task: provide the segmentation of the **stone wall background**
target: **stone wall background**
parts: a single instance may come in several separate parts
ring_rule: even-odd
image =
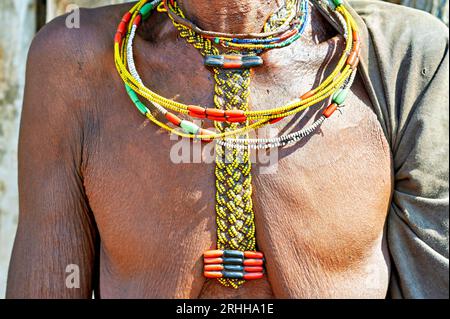
[[[92,7],[127,2],[131,0],[0,0],[0,30],[4,30],[0,34],[0,298],[4,297],[8,264],[14,238],[17,223],[18,207],[17,182],[17,144],[20,114],[25,77],[25,65],[28,48],[36,31],[42,23],[64,13],[68,5],[73,4],[83,7]],[[438,16],[448,25],[448,6],[449,0],[388,0],[396,3],[400,3],[428,11]]]

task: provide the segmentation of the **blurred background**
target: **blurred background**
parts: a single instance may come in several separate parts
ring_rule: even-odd
[[[16,228],[18,211],[17,178],[17,142],[23,91],[26,59],[28,48],[34,35],[44,24],[60,14],[64,14],[71,4],[83,7],[93,7],[126,2],[130,0],[0,0],[0,53],[0,298],[4,298],[8,264]],[[449,0],[388,0],[391,2],[409,6],[427,11],[442,19],[448,26],[448,10]]]

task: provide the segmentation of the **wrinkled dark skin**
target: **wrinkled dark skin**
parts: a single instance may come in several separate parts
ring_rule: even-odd
[[[361,80],[357,79],[345,107],[322,126],[316,134],[295,146],[280,150],[277,174],[262,174],[258,164],[254,165],[253,179],[258,248],[266,254],[267,273],[265,279],[246,283],[240,290],[228,289],[202,277],[202,252],[215,247],[214,164],[173,164],[168,156],[174,141],[164,132],[146,121],[131,104],[114,66],[112,41],[119,19],[130,4],[81,11],[81,29],[66,29],[64,16],[50,23],[36,37],[30,51],[20,137],[19,163],[20,219],[10,268],[7,292],[7,298],[90,298],[94,289],[97,298],[380,298],[386,297],[389,275],[389,261],[384,234],[385,224],[392,188],[390,151]],[[302,40],[290,47],[263,54],[265,65],[252,71],[251,108],[255,110],[283,105],[315,86],[331,71],[343,47],[343,38],[313,9],[312,22]],[[154,14],[141,29],[135,45],[136,63],[146,84],[159,94],[190,104],[213,106],[213,79],[210,71],[204,67],[199,53],[182,39],[164,14]],[[205,29],[238,32],[257,32],[277,5],[276,1],[249,0],[245,1],[213,0],[208,7],[203,1],[186,0],[182,3],[189,17]],[[280,130],[302,127],[321,114],[317,105],[302,115],[276,124]],[[81,289],[67,289],[65,283],[67,264],[80,265]],[[239,19],[246,11],[253,19]]]

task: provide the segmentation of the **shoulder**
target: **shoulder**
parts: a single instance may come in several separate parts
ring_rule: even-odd
[[[438,29],[435,31],[441,31],[443,34],[448,33],[448,29],[444,23],[434,16],[422,10],[415,9],[410,7],[377,0],[350,0],[350,4],[365,21],[370,24],[374,23],[378,25],[382,25],[388,28],[395,27],[395,28],[406,29],[412,28],[420,31],[429,28]]]
[[[114,35],[121,16],[130,8],[130,4],[124,4],[92,9],[82,9],[57,17],[44,26],[36,35],[30,47],[29,54],[29,63],[35,63],[42,65],[45,61],[45,65],[54,67],[53,71],[78,69],[87,67],[90,72],[89,66],[94,66],[104,62],[107,55],[112,53]]]
[[[406,148],[415,146],[417,142],[402,137],[405,132],[421,132],[425,134],[422,128],[425,122],[428,127],[436,127],[435,133],[446,128],[442,121],[448,118],[448,95],[442,93],[448,91],[448,29],[446,25],[432,15],[422,11],[381,1],[365,0],[356,0],[350,2],[353,8],[363,20],[367,28],[369,38],[367,43],[369,55],[367,63],[368,75],[373,86],[380,106],[379,117],[383,119],[391,145],[396,153],[401,146]]]
[[[79,111],[85,111],[96,106],[93,102],[97,101],[99,96],[103,96],[105,88],[111,87],[110,83],[116,78],[111,76],[115,71],[113,48],[114,36],[120,18],[129,8],[131,4],[127,4],[91,9],[79,9],[79,25],[73,26],[71,13],[55,18],[41,29],[33,40],[28,54],[24,109],[35,114],[51,110],[52,114],[60,118],[64,115],[75,117]],[[53,100],[53,103],[35,103],[36,100],[43,101]]]
[[[426,12],[408,7],[384,2],[385,1],[361,0],[351,1],[351,5],[364,21],[368,29],[369,33],[379,57],[388,56],[392,62],[413,58],[417,62],[421,62],[428,65],[431,69],[436,69],[447,53],[448,49],[448,27],[438,19],[432,15]]]
[[[356,0],[351,2],[352,6],[365,23],[367,27],[369,38],[368,44],[369,56],[369,70],[379,73],[384,82],[385,94],[387,98],[392,97],[390,103],[397,109],[408,104],[413,104],[414,100],[423,94],[433,80],[440,76],[448,70],[448,27],[436,17],[423,11],[381,1],[365,0]],[[448,78],[440,86],[448,86]],[[394,87],[396,91],[389,92]]]
[[[409,49],[420,52],[425,56],[435,53],[443,53],[447,50],[448,38],[448,30],[447,26],[434,16],[426,12],[404,6],[388,3],[382,1],[364,0],[351,1],[352,6],[365,22],[369,31],[370,36],[387,50],[402,49],[402,51]]]
[[[23,127],[32,127],[32,123],[36,118],[47,124],[45,129],[53,129],[55,135],[63,135],[61,131],[69,129],[67,122],[74,127],[79,124],[85,125],[87,120],[85,114],[94,114],[97,107],[102,104],[104,98],[110,90],[116,77],[112,76],[115,72],[113,49],[114,35],[121,17],[128,9],[130,5],[118,5],[94,9],[79,9],[80,20],[79,28],[68,27],[67,22],[70,14],[55,18],[40,30],[33,40],[28,55],[22,119]]]

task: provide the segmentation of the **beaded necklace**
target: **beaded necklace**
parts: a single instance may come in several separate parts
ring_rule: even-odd
[[[137,24],[133,24],[129,34],[126,47],[128,68],[132,76],[143,86],[143,83],[135,65],[133,50],[133,44],[137,29]],[[197,132],[201,130],[188,121],[184,121],[176,117],[159,104],[154,104],[155,108],[161,113],[165,115],[171,122],[178,126],[180,126],[187,131],[192,131]],[[215,119],[223,117],[224,112],[219,110],[211,109],[207,111],[201,108],[191,106],[189,109],[189,113],[192,117],[203,118],[202,113],[208,116],[209,119],[215,115]],[[136,95],[128,85],[127,90],[131,98],[142,112],[146,111],[145,106],[141,103]],[[226,112],[227,115],[234,114],[238,120],[245,115],[242,111],[231,110]],[[205,65],[213,67],[217,67],[219,65],[215,65],[209,61],[220,55],[208,55],[205,60]],[[304,17],[307,18],[307,0],[302,0],[302,6],[305,12]],[[304,31],[307,19],[305,19],[301,25],[301,31],[296,35],[301,35]],[[260,58],[252,55],[247,57],[247,61],[249,59]],[[144,9],[152,6],[152,4],[146,4],[141,11]],[[169,10],[173,11],[173,6],[166,6]],[[217,53],[217,51],[211,48],[210,52]],[[244,64],[243,67],[250,67],[255,65],[246,66]],[[235,120],[231,118],[230,122],[235,122]],[[209,52],[208,47],[204,51]],[[222,64],[221,67],[225,67]]]
[[[353,83],[355,72],[353,72],[351,76],[337,93],[333,97],[334,106],[333,103],[321,117],[310,126],[293,133],[276,138],[266,139],[231,139],[226,141],[218,140],[218,143],[229,148],[238,148],[242,149],[248,146],[253,149],[274,148],[290,145],[297,142],[314,132],[332,113],[337,107],[337,105],[341,105],[344,101],[349,89]],[[127,48],[127,55],[130,72],[140,83],[143,83],[136,69],[133,57],[133,51],[132,47],[137,27],[133,26],[130,32]],[[167,114],[167,110],[158,105],[154,106],[163,114]],[[306,1],[302,1],[302,5],[305,6]],[[347,33],[345,29],[344,36],[345,38]],[[196,118],[196,113],[192,115]],[[303,11],[307,13],[307,9]],[[186,124],[181,122],[183,126]],[[202,109],[201,112],[205,112]]]
[[[307,1],[301,1],[298,6],[301,19],[293,24],[292,30],[281,33],[284,27],[291,24],[296,0],[287,0],[290,6],[283,11],[286,15],[277,14],[270,18],[264,29],[266,36],[252,34],[249,38],[233,35],[229,39],[216,34],[214,39],[205,32],[196,32],[197,28],[192,23],[188,23],[175,0],[151,1],[142,0],[131,9],[122,19],[115,37],[115,62],[119,73],[125,83],[126,91],[139,111],[157,125],[180,136],[205,140],[218,139],[216,146],[216,191],[217,250],[211,250],[204,253],[204,277],[209,278],[217,278],[222,285],[237,288],[247,280],[261,279],[264,274],[264,254],[256,251],[255,227],[252,200],[250,149],[255,149],[286,146],[296,142],[313,132],[342,105],[354,80],[359,59],[360,45],[356,24],[340,0],[333,0],[337,15],[345,31],[346,47],[334,71],[317,87],[285,106],[267,110],[257,111],[248,111],[248,103],[250,76],[249,69],[262,64],[262,59],[257,55],[263,51],[288,45],[299,39],[304,30],[308,16]],[[133,41],[138,27],[143,20],[147,19],[156,7],[161,12],[167,12],[181,36],[196,47],[205,58],[205,66],[212,68],[216,84],[215,93],[215,109],[183,104],[166,99],[146,88],[136,68],[133,56]],[[246,133],[252,129],[275,123],[288,116],[293,115],[326,99],[332,96],[332,102],[323,112],[322,116],[310,126],[294,133],[271,139],[249,139]],[[167,109],[190,117],[213,120],[218,133],[204,130],[189,120],[182,119]],[[157,119],[139,99],[139,95],[149,100],[157,111],[164,115],[170,123],[183,129],[184,133],[178,131]],[[222,56],[214,44],[244,51],[232,51]]]
[[[287,31],[292,24],[295,24],[295,19],[296,0],[286,0],[284,6],[279,9],[276,13],[271,16],[265,25],[263,33],[234,34],[224,33],[222,32],[206,31],[197,26],[183,16],[179,15],[176,11],[172,10],[166,4],[165,8],[170,18],[178,24],[182,25],[198,34],[212,39],[216,38],[223,39],[257,39],[274,37]],[[174,1],[169,0],[170,5],[174,7]],[[287,10],[287,14],[283,12]]]
[[[125,44],[128,43],[131,29],[140,25],[142,19],[148,18],[160,1],[147,2],[142,0],[124,16],[118,28],[115,38],[115,62],[119,73],[125,83],[128,94],[139,111],[151,121],[160,127],[179,136],[189,138],[197,138],[205,140],[218,139],[232,136],[258,128],[268,124],[273,124],[278,120],[288,116],[293,115],[321,102],[333,95],[343,97],[348,90],[343,87],[357,67],[359,60],[360,42],[356,24],[344,5],[338,0],[334,0],[336,4],[335,12],[347,31],[345,35],[346,41],[346,47],[335,69],[319,86],[303,95],[298,99],[284,106],[272,109],[266,109],[259,111],[219,111],[199,106],[187,105],[162,97],[149,89],[139,81],[128,71],[127,66]],[[139,100],[138,95],[146,98],[155,106],[159,105],[163,108],[193,117],[216,121],[237,122],[246,122],[250,120],[259,120],[237,130],[218,134],[203,130],[190,121],[181,119],[171,112],[165,112],[160,109],[167,120],[177,127],[181,127],[184,132],[180,132],[155,118],[147,107]],[[324,112],[329,113],[337,108],[332,103]],[[204,40],[201,45],[212,48],[212,43],[208,40]]]
[[[171,0],[171,5],[167,5],[165,0],[163,1],[165,9],[168,13],[171,19],[177,24],[182,25],[200,35],[212,41],[216,44],[220,44],[224,47],[228,48],[265,50],[285,47],[291,44],[300,38],[306,25],[308,9],[307,0],[302,0],[297,5],[297,1],[287,0],[286,6],[279,9],[278,12],[271,16],[265,26],[266,32],[258,36],[253,33],[254,38],[243,38],[243,35],[211,36],[210,32],[204,31],[180,15],[173,9],[175,3]],[[287,11],[287,18],[278,18],[283,10]],[[280,26],[274,31],[269,31],[267,26],[275,27],[278,23]],[[283,30],[283,33],[275,37],[266,35],[275,35]],[[291,24],[295,25],[290,29],[284,30]]]

